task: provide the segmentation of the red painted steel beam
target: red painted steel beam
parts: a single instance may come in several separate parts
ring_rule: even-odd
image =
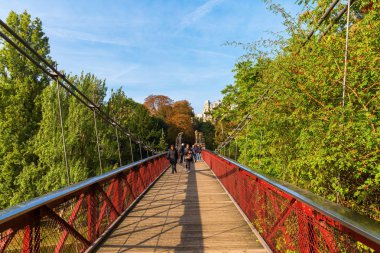
[[[37,218],[37,219],[34,224],[34,234],[33,252],[36,253],[40,252],[41,234],[40,228],[41,230],[40,223],[40,219],[39,214]]]
[[[339,251],[336,245],[334,235],[329,231],[328,230],[326,226],[323,226],[323,223],[320,222],[321,229],[320,227],[319,231],[321,232],[323,238],[327,245],[328,250],[332,253],[339,252]]]
[[[106,196],[111,200],[112,204],[115,208],[116,212],[112,212],[111,215],[111,220],[115,220],[119,215],[119,213],[121,213],[119,209],[119,205],[120,199],[119,195],[120,190],[119,188],[121,184],[120,183],[119,177],[117,176],[113,181],[113,193],[111,196],[109,195]]]
[[[73,236],[78,240],[82,242],[86,247],[86,248],[90,246],[91,244],[92,243],[85,238],[73,227],[64,220],[52,210],[46,206],[42,206],[41,209],[43,213],[51,219],[56,222],[60,225],[62,229],[66,230]]]
[[[97,234],[99,233],[100,229],[104,216],[107,206],[107,202],[105,198],[102,206],[100,210],[99,216],[97,221],[95,229]],[[111,195],[113,188],[114,185],[111,183],[108,188],[107,191],[107,196],[111,196]],[[96,189],[98,190],[102,186],[98,186]],[[108,200],[108,197],[107,198]]]
[[[380,251],[380,244],[378,244],[374,242],[363,236],[362,236],[354,231],[346,227],[341,227],[342,231],[356,240],[362,242],[373,249],[375,253],[379,253]]]
[[[24,229],[24,234],[22,246],[22,253],[31,253],[32,251],[32,230],[31,225],[26,225]]]
[[[6,249],[14,237],[15,233],[15,231],[11,228],[10,227],[7,231],[3,232],[3,236],[0,241],[0,253],[6,252],[5,251]]]
[[[146,174],[145,173],[146,168],[145,165],[147,164],[142,164],[137,173],[137,174],[141,181],[141,185],[144,187],[141,189],[145,189],[146,187],[144,180],[146,178],[142,176]]]
[[[271,239],[275,244],[285,240],[288,246],[284,245],[289,250],[304,252],[318,252],[328,250],[335,252],[339,251],[338,247],[353,247],[350,251],[356,251],[356,245],[352,246],[352,242],[360,242],[372,248],[376,252],[380,252],[380,245],[377,240],[378,236],[377,230],[372,226],[368,232],[353,219],[354,213],[349,214],[353,217],[347,216],[348,220],[345,219],[345,214],[341,212],[336,212],[333,206],[325,205],[314,195],[287,184],[274,180],[253,172],[233,161],[227,160],[220,156],[205,150],[202,154],[204,160],[214,172],[226,189],[249,218],[254,223],[272,249],[276,252],[277,245],[272,244]],[[289,201],[294,202],[281,212],[277,206],[277,201],[283,205]],[[268,233],[267,223],[271,224],[272,230]],[[364,236],[368,233],[368,237]],[[281,251],[285,249],[281,247]],[[293,224],[295,219],[296,224]]]
[[[131,198],[130,198],[129,194],[131,194],[133,200],[134,198],[133,194],[125,177],[123,177],[122,180],[123,184],[124,184],[122,197],[121,198],[122,202],[122,206],[121,206],[123,210],[127,208],[131,202],[130,201]],[[125,202],[125,207],[124,205]]]
[[[102,187],[98,184],[96,186],[97,189],[100,193],[113,212],[115,212],[118,217],[120,214],[112,202],[109,197],[104,191]],[[116,179],[113,184],[114,191],[115,193],[115,184],[117,181]]]
[[[123,188],[122,176],[120,173],[117,178],[117,187],[116,201],[115,205],[118,212],[121,213],[122,213],[123,209],[123,198],[122,200]]]
[[[77,216],[83,201],[85,195],[82,193],[79,197],[77,202],[69,218],[68,223],[68,224],[72,226]],[[69,233],[68,230],[65,229],[61,234],[60,238],[54,252],[57,253],[61,252],[63,246],[67,238]]]
[[[134,194],[129,182],[128,183],[128,178],[130,173],[129,172],[126,176],[126,177],[123,178],[124,182],[133,198],[134,199],[136,199],[136,196]]]
[[[291,213],[293,211],[296,201],[297,200],[293,198],[283,212],[281,213],[271,229],[271,231],[267,234],[266,238],[269,240],[271,240],[280,227]]]
[[[106,209],[110,208],[111,214],[115,217],[127,209],[130,205],[147,186],[151,184],[166,167],[168,163],[164,155],[158,155],[151,158],[143,160],[143,163],[134,163],[115,170],[104,175],[98,176],[38,198],[17,207],[7,210],[0,215],[0,229],[1,233],[0,244],[0,253],[3,253],[11,248],[16,249],[21,252],[37,252],[41,251],[41,241],[46,240],[46,232],[50,241],[58,243],[51,250],[55,249],[55,252],[62,252],[68,242],[68,236],[74,237],[77,242],[82,243],[81,250],[84,250],[89,247],[91,243],[96,241],[101,233],[99,231],[101,222],[107,223],[109,227],[111,223],[109,218],[105,219]],[[46,223],[40,224],[42,218],[47,219],[51,221],[61,229],[48,231],[44,230]],[[67,205],[73,205],[73,209],[67,218],[63,218],[57,213],[66,210]],[[113,187],[112,185],[107,189],[107,195],[99,184],[109,184],[110,181],[115,182],[115,177],[119,178]],[[80,228],[73,226],[81,223],[77,223],[79,216],[87,220],[87,224],[80,224],[84,226]],[[81,234],[87,225],[87,238]],[[100,209],[103,209],[103,215],[99,217]],[[99,199],[103,199],[105,203],[99,203]]]
[[[91,187],[89,193],[88,191],[86,199],[87,205],[87,237],[90,242],[94,242],[96,239],[98,234],[98,230],[96,228],[96,224],[98,211],[98,207],[97,199],[95,193],[95,187]]]

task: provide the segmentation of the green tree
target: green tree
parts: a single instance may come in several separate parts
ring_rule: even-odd
[[[122,131],[118,131],[116,136],[116,128],[105,121],[100,116],[95,115],[99,142],[96,137],[93,111],[81,103],[64,89],[59,89],[64,135],[65,133],[69,174],[65,166],[58,100],[58,89],[56,81],[51,81],[35,66],[8,44],[1,41],[3,45],[0,49],[0,209],[63,187],[69,184],[78,182],[120,166],[119,147],[123,164],[129,163],[140,158],[139,144],[130,144],[129,136]],[[161,145],[165,142],[162,130],[166,131],[167,127],[163,120],[155,116],[151,116],[144,106],[127,97],[120,89],[111,93],[110,101],[105,101],[106,91],[105,81],[101,80],[89,73],[76,76],[68,76],[69,81],[89,98],[102,110],[110,115],[123,126],[145,143],[149,143],[153,147]],[[42,25],[39,19],[32,20],[29,14],[25,12],[19,15],[11,11],[7,20],[8,25],[38,52],[50,61],[48,40],[42,30]],[[99,144],[101,166],[98,157],[98,142]],[[148,155],[142,146],[142,156]]]
[[[213,123],[207,121],[205,122],[197,120],[196,119],[195,125],[195,129],[203,133],[203,136],[205,140],[205,144],[207,149],[209,150],[213,150],[216,148],[215,145],[215,127]]]
[[[39,173],[35,174],[29,169],[38,163],[38,157],[33,153],[31,141],[39,128],[39,123],[41,119],[41,94],[44,88],[48,86],[48,80],[41,70],[35,66],[27,59],[19,54],[13,47],[5,42],[0,49],[0,166],[1,170],[0,175],[0,208],[13,204],[27,197],[19,196],[14,194],[18,189],[32,187],[29,178],[34,177],[37,179]],[[42,29],[42,22],[37,18],[32,20],[30,15],[26,12],[19,15],[11,11],[6,20],[7,24],[44,57],[48,57],[49,49],[48,39],[45,35]],[[8,33],[2,29],[5,34],[9,34]]]
[[[168,145],[166,139],[165,133],[163,129],[162,128],[161,135],[158,145],[157,146],[157,147],[159,151],[165,151],[167,149]]]
[[[167,127],[162,118],[157,116],[151,115],[145,106],[134,101],[126,96],[124,92],[120,89],[111,92],[111,97],[107,105],[109,114],[114,115],[115,119],[123,124],[123,126],[140,139],[147,143],[152,147],[158,146],[162,135],[162,129],[166,132]],[[130,152],[129,137],[125,135],[121,135],[120,140],[123,157],[127,157],[127,160],[131,162],[132,158]],[[134,160],[140,159],[139,145],[132,143],[132,147],[134,154]],[[143,149],[143,156],[146,156],[146,153]]]
[[[310,29],[314,27],[319,18],[329,5],[331,1],[313,1],[305,12],[293,20],[280,6],[270,5],[271,9],[282,14],[288,32],[288,37],[281,37],[271,40],[244,45],[248,53],[235,65],[235,83],[226,87],[222,104],[214,113],[214,117],[220,121],[216,126],[217,134],[223,132],[229,134],[247,113],[251,113],[252,119],[236,141],[239,147],[239,161],[254,169],[285,180],[366,214],[376,219],[380,219],[380,180],[379,123],[379,71],[380,59],[378,55],[380,48],[380,34],[374,31],[380,30],[379,3],[371,1],[359,2],[353,6],[349,31],[349,57],[347,76],[345,106],[342,106],[342,87],[344,63],[343,56],[345,45],[345,22],[343,18],[327,32],[323,38],[318,38],[331,22],[325,22],[303,48],[302,45]],[[343,6],[339,4],[330,16],[334,16]],[[310,1],[297,1],[303,4]],[[267,48],[261,49],[264,44]]]
[[[97,142],[95,131],[94,113],[83,105],[74,97],[70,95],[68,103],[68,110],[69,112],[65,121],[67,136],[67,149],[69,160],[69,164],[71,172],[72,181],[77,182],[96,175],[100,174],[100,166],[98,157]],[[93,100],[96,105],[102,108],[105,104],[104,99],[106,92],[105,82],[96,78],[93,74],[82,74],[79,76],[75,76],[71,79],[73,84],[86,95]],[[104,161],[104,154],[105,144],[103,140],[104,139],[106,124],[101,120],[99,116],[96,116],[99,139],[101,157],[103,168],[103,172],[108,170],[107,165]]]

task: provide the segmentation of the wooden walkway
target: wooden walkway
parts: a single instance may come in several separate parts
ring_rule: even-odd
[[[193,170],[187,174],[182,166],[177,166],[178,174],[172,174],[170,169],[163,175],[112,233],[102,245],[98,248],[98,252],[237,252],[266,252],[234,204],[216,179],[214,175],[204,162],[197,162]]]

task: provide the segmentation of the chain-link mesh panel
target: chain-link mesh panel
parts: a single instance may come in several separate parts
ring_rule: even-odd
[[[338,222],[296,199],[262,179],[258,178],[253,174],[239,168],[235,165],[224,159],[210,152],[206,151],[202,153],[204,160],[214,172],[223,185],[252,223],[255,228],[274,252],[308,252],[312,253],[317,252],[375,252],[375,250],[368,247],[347,233],[345,227]]]
[[[0,253],[7,252],[82,252],[98,239],[111,225],[120,214],[130,207],[132,203],[157,177],[161,173],[168,167],[168,162],[164,155],[130,169],[128,169],[100,183],[96,183],[90,184],[76,193],[71,193],[70,196],[62,196],[52,202],[38,207],[26,213],[21,214],[17,216],[3,225],[0,222]]]

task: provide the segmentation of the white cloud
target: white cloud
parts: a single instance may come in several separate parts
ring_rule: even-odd
[[[212,11],[212,9],[223,1],[224,0],[208,0],[207,2],[200,6],[192,12],[184,16],[181,22],[180,26],[182,29],[194,23],[198,20],[204,16],[208,13]]]
[[[139,68],[139,65],[137,64],[129,64],[131,65],[121,68],[120,65],[118,71],[111,74],[109,78],[107,79],[111,82],[118,82],[122,83],[125,79]]]
[[[236,59],[236,57],[226,53],[223,53],[210,50],[206,50],[192,49],[188,49],[188,51],[195,53],[203,57],[215,57],[219,58],[221,57],[223,58]]]
[[[94,34],[78,31],[59,28],[57,28],[47,27],[46,30],[48,35],[55,36],[60,38],[74,40],[78,40],[97,43],[113,45],[119,46],[123,46],[125,47],[130,46],[130,44],[127,40],[114,38],[113,39],[107,38],[103,36],[98,36]]]

